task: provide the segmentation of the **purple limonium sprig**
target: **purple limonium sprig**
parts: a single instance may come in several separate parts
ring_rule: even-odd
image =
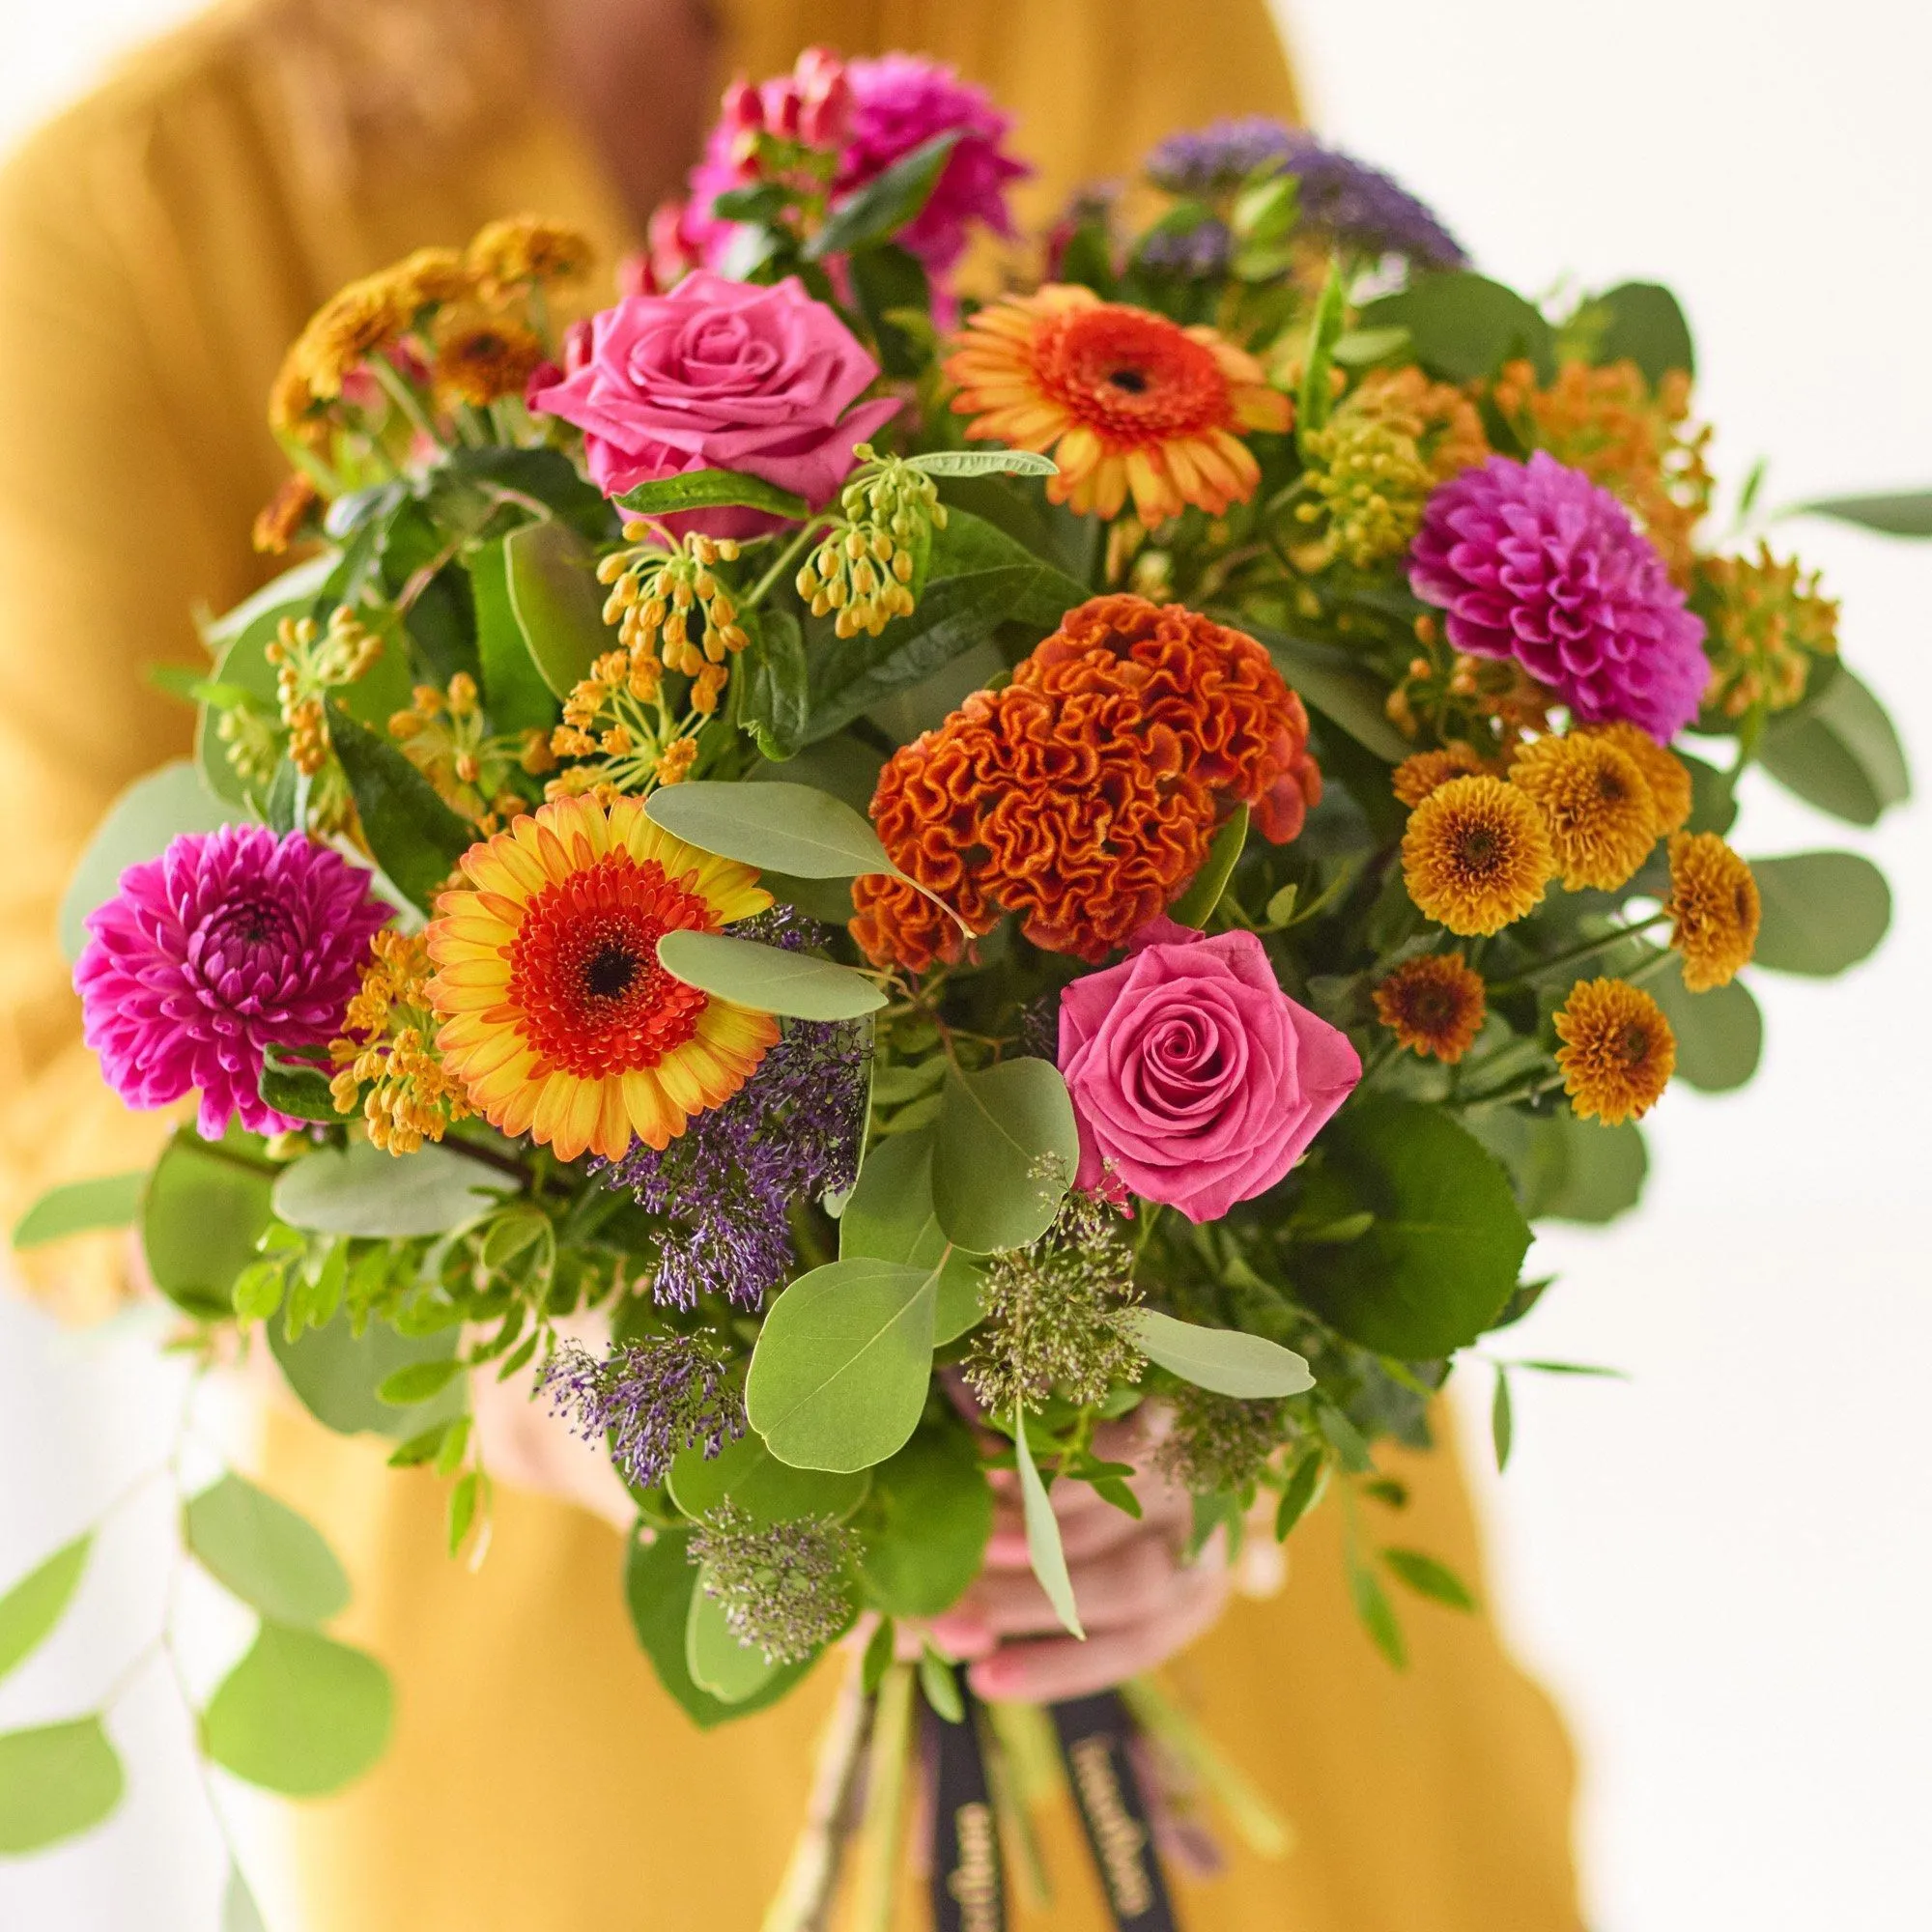
[[[537,1390],[549,1398],[553,1413],[570,1418],[573,1433],[592,1441],[608,1440],[612,1463],[636,1488],[649,1488],[661,1481],[676,1455],[694,1444],[702,1444],[707,1460],[743,1435],[746,1426],[742,1400],[724,1362],[700,1340],[669,1334],[616,1347],[601,1358],[578,1343],[563,1343],[542,1370]]]
[[[788,1212],[793,1202],[849,1188],[854,1183],[865,1121],[869,1035],[863,1023],[790,1021],[751,1080],[725,1105],[694,1118],[685,1133],[661,1151],[642,1145],[604,1170],[606,1185],[630,1191],[641,1207],[668,1224],[660,1237],[654,1293],[661,1303],[689,1308],[707,1291],[753,1310],[784,1279],[794,1261]],[[822,939],[823,930],[784,907],[734,924],[732,934],[794,952]]]
[[[1466,266],[1466,253],[1432,211],[1388,175],[1275,120],[1257,116],[1217,122],[1205,128],[1176,135],[1158,145],[1148,157],[1147,172],[1156,185],[1172,193],[1208,199],[1232,190],[1257,169],[1276,162],[1298,178],[1300,220],[1374,257],[1398,253],[1421,268],[1451,269]]]

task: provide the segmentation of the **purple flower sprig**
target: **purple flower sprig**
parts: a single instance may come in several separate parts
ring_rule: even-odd
[[[562,1344],[538,1375],[537,1393],[548,1396],[553,1414],[569,1417],[573,1433],[594,1442],[608,1440],[612,1463],[634,1487],[646,1490],[661,1481],[678,1453],[699,1443],[710,1460],[747,1428],[742,1398],[725,1363],[700,1339],[669,1334],[615,1347],[602,1359],[576,1342]]]

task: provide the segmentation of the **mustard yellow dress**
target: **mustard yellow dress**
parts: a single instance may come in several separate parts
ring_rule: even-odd
[[[242,0],[154,47],[32,142],[0,175],[0,1157],[7,1219],[42,1185],[143,1160],[157,1133],[106,1094],[79,1043],[77,1007],[53,937],[57,895],[87,832],[120,786],[186,744],[187,713],[141,675],[150,662],[196,663],[192,607],[225,608],[264,576],[246,530],[282,471],[261,408],[284,344],[340,282],[429,242],[460,242],[490,215],[527,208],[582,222],[617,251],[628,224],[576,135],[541,94],[530,0]],[[268,1480],[327,1525],[358,1585],[350,1630],[387,1660],[401,1687],[395,1747],[370,1779],[302,1816],[312,1932],[675,1932],[753,1928],[786,1858],[837,1665],[775,1711],[704,1735],[658,1689],[625,1623],[618,1538],[579,1511],[506,1492],[488,1562],[476,1576],[442,1557],[438,1486],[384,1470],[379,1449],[281,1419],[270,1429]],[[1569,1849],[1573,1762],[1551,1707],[1506,1657],[1492,1624],[1420,1604],[1408,1610],[1412,1666],[1393,1673],[1351,1622],[1332,1508],[1298,1532],[1284,1594],[1240,1604],[1169,1673],[1174,1687],[1295,1826],[1299,1848],[1279,1864],[1235,1850],[1224,1878],[1180,1889],[1186,1923],[1206,1932],[1569,1932],[1578,1924]],[[858,52],[903,44],[950,58],[1012,107],[1040,176],[1028,192],[1036,217],[1078,182],[1124,174],[1154,138],[1225,113],[1295,111],[1287,67],[1261,0],[735,0],[722,19],[730,71],[777,71],[810,39]],[[1453,1454],[1391,1460],[1413,1495],[1400,1537],[1480,1577],[1475,1529]],[[1085,1859],[1065,1816],[1048,1822],[1056,1906],[1017,1922],[1081,1931],[1104,1923]],[[111,1296],[113,1244],[96,1240],[44,1257],[43,1289],[79,1314]]]

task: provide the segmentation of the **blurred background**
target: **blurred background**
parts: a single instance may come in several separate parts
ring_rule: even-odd
[[[1932,933],[1932,834],[1922,806],[1864,833],[1817,818],[1753,776],[1734,840],[1750,857],[1836,845],[1869,853],[1892,879],[1895,923],[1878,956],[1834,983],[1751,974],[1768,1027],[1763,1068],[1747,1095],[1711,1099],[1675,1088],[1647,1122],[1653,1174],[1641,1211],[1612,1231],[1552,1233],[1530,1264],[1562,1280],[1497,1352],[1615,1366],[1628,1381],[1514,1375],[1517,1447],[1506,1477],[1492,1474],[1487,1369],[1466,1370],[1459,1416],[1488,1506],[1496,1608],[1518,1650],[1562,1701],[1585,1761],[1578,1841],[1593,1932],[1701,1932],[1713,1925],[1917,1932],[1932,1890],[1932,1672],[1922,1606],[1932,1580],[1932,1452],[1918,1381],[1932,1356],[1932,1273],[1923,1234],[1932,1044],[1918,965]],[[1932,118],[1923,110],[1932,14],[1889,2],[1628,0],[1591,9],[1541,0],[1285,0],[1285,21],[1320,131],[1394,173],[1438,209],[1485,270],[1529,293],[1641,277],[1670,284],[1690,315],[1725,510],[1754,460],[1769,453],[1768,501],[1932,484]],[[144,1317],[76,1335],[0,1296],[0,1587],[62,1544],[166,1451],[182,1388]],[[171,1691],[151,1674],[116,1719],[135,1790],[110,1829],[24,1864],[0,1862],[0,1926],[22,1932],[213,1932],[223,1861]],[[1899,722],[1921,788],[1932,780],[1932,550],[1802,518],[1779,530],[1843,602],[1843,651]],[[0,1691],[0,1729],[72,1715],[153,1631],[166,1528],[148,1499],[117,1518],[74,1618]],[[188,0],[68,0],[0,17],[0,149],[86,86],[126,47],[195,10]],[[280,1875],[272,1807],[229,1785],[219,1794],[276,1932],[301,1932]],[[196,1618],[213,1677],[244,1637],[213,1605]],[[232,1439],[243,1418],[211,1410],[206,1426]]]

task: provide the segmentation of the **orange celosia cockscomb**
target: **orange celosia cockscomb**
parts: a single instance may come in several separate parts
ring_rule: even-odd
[[[445,1065],[488,1121],[509,1135],[529,1134],[568,1161],[589,1151],[616,1161],[639,1140],[660,1150],[683,1131],[690,1117],[720,1105],[740,1088],[779,1035],[775,1020],[679,981],[657,962],[657,942],[669,929],[714,930],[771,906],[752,867],[697,851],[651,823],[637,798],[620,798],[608,808],[579,796],[547,805],[468,851],[460,863],[469,887],[441,894],[426,941],[436,967],[428,997],[442,1019],[436,1041]]]
[[[1209,327],[1184,327],[1151,311],[1103,300],[1086,287],[1055,284],[983,307],[970,319],[944,367],[958,390],[952,410],[973,418],[966,436],[1055,456],[1060,470],[1046,485],[1051,499],[1111,520],[1131,497],[1140,523],[1151,527],[1192,505],[1216,516],[1252,496],[1260,481],[1259,465],[1241,438],[1249,430],[1285,431],[1292,421],[1289,398],[1268,384],[1260,363]]]
[[[1307,715],[1262,647],[1249,638],[1179,607],[1115,594],[1076,607],[997,692],[976,694],[941,725],[896,753],[883,770],[872,804],[873,822],[895,864],[981,932],[1011,911],[1033,943],[1096,962],[1175,900],[1203,863],[1217,825],[1237,804],[1250,807],[1257,831],[1277,844],[1293,838],[1321,792],[1321,774],[1307,752]],[[961,950],[954,923],[907,884],[879,875],[856,883],[854,935],[871,957],[920,970]]]

